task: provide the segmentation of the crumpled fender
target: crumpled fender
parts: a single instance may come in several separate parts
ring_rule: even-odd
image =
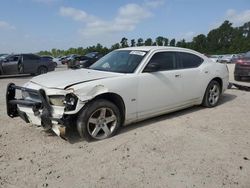
[[[89,92],[82,92],[82,90],[80,89],[75,91],[74,94],[78,97],[80,101],[85,102],[90,100],[101,94],[108,93],[109,91],[110,90],[103,85],[96,85],[91,89],[87,91]]]

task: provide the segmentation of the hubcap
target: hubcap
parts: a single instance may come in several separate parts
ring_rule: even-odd
[[[117,124],[117,118],[112,109],[104,107],[103,108],[97,109],[90,117],[88,121],[87,128],[89,133],[93,138],[98,139],[102,139],[106,138],[112,134]]]
[[[220,93],[220,89],[219,89],[218,85],[215,84],[210,88],[209,93],[209,99],[208,97],[209,102],[211,105],[215,105],[218,101]]]

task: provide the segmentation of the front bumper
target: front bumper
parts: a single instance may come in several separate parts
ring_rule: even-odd
[[[63,118],[53,118],[52,113],[53,115],[53,109],[48,101],[44,90],[42,89],[36,90],[28,88],[17,86],[15,84],[11,83],[7,86],[6,97],[6,103],[7,113],[9,117],[13,118],[17,117],[21,117],[26,123],[32,123],[36,124],[41,125],[46,129],[51,129],[59,136],[64,137],[66,132],[66,120],[65,122]],[[21,91],[26,92],[37,95],[40,99],[38,103],[38,101],[29,100],[21,98],[22,99],[17,99],[16,96],[16,90],[20,90]],[[26,109],[25,111],[19,110],[21,109]]]

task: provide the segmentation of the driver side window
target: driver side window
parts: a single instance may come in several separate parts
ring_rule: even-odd
[[[147,69],[148,66],[150,66],[150,64],[153,64],[157,65],[158,69],[158,71],[164,71],[177,69],[176,53],[174,52],[159,52],[154,54],[147,65],[144,70]]]
[[[10,61],[18,61],[19,59],[19,57],[17,56],[11,56],[10,58],[9,56],[7,60]]]

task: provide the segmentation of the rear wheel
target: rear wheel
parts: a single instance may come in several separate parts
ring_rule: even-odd
[[[210,107],[208,108],[215,107],[217,105],[221,94],[221,87],[219,83],[215,80],[213,80],[209,83],[204,96],[202,105],[206,107]]]
[[[111,137],[116,134],[119,129],[121,125],[121,117],[120,112],[116,105],[106,100],[100,99],[99,99],[89,103],[80,113],[77,122],[77,129],[81,137],[83,137],[87,139],[88,140],[100,140],[105,139]]]
[[[39,67],[37,73],[38,75],[47,73],[48,71],[48,69],[46,67],[42,66],[43,67]]]

